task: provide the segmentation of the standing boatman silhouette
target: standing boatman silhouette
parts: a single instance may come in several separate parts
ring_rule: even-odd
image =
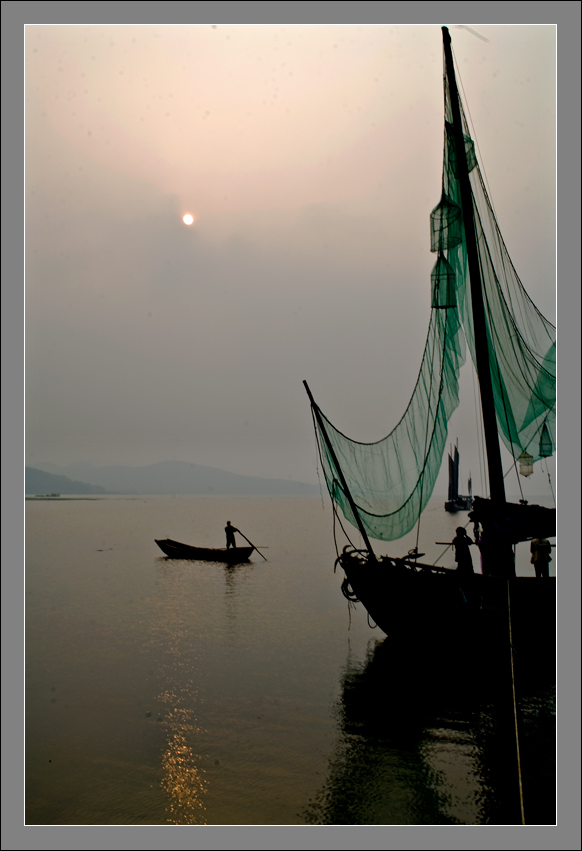
[[[458,564],[457,571],[462,574],[472,574],[474,571],[471,554],[469,547],[475,543],[467,534],[464,527],[457,527],[456,531],[456,535],[452,542],[455,549],[455,559]]]
[[[543,538],[535,538],[531,541],[530,550],[532,554],[530,560],[535,569],[536,578],[549,578],[549,563],[551,560],[551,545],[547,539]]]
[[[226,538],[226,546],[228,550],[231,546],[236,549],[235,531],[236,532],[240,531],[238,529],[232,526],[230,521],[227,521],[227,524],[225,528]]]

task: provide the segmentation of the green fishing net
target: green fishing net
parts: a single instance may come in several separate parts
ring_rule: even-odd
[[[432,309],[427,338],[416,386],[402,419],[390,434],[375,443],[359,443],[342,434],[320,411],[336,461],[315,421],[324,472],[330,494],[350,524],[357,525],[341,481],[342,475],[356,505],[361,520],[369,536],[379,540],[396,540],[411,530],[432,494],[446,445],[448,422],[459,401],[459,371],[465,360],[466,347],[476,364],[470,287],[448,79],[445,72],[445,123],[443,172],[441,200],[430,215],[430,248],[438,256],[431,277]],[[470,179],[489,348],[489,358],[499,435],[514,459],[527,452],[534,462],[555,452],[555,387],[556,383],[555,328],[536,308],[523,287],[509,257],[489,199],[461,103],[465,150]]]

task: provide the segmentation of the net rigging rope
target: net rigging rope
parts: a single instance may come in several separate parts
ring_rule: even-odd
[[[510,586],[509,580],[507,581],[507,600],[510,656],[514,721],[516,749],[519,790],[521,818],[522,825],[526,825],[525,818],[523,789],[520,751],[516,691],[515,680],[515,674],[514,653],[512,633],[511,603]]]

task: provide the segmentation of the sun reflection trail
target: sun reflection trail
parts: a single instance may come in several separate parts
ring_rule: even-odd
[[[189,722],[191,711],[183,709],[176,709],[168,714],[167,718],[170,735],[167,747],[162,757],[162,767],[165,774],[160,784],[168,796],[167,821],[174,824],[192,824],[207,825],[206,810],[202,799],[207,790],[207,784],[204,778],[204,772],[198,767],[201,757],[193,752],[187,743],[186,735],[197,731]]]
[[[208,789],[208,782],[203,767],[204,757],[194,749],[206,731],[197,722],[196,712],[198,697],[196,686],[197,669],[193,635],[184,606],[189,597],[184,592],[184,583],[190,577],[189,573],[161,570],[158,576],[156,599],[158,620],[148,639],[152,647],[164,651],[158,662],[159,689],[156,700],[164,708],[158,720],[164,724],[166,740],[161,756],[161,773],[160,786],[166,794],[165,821],[172,824],[208,824],[204,799]]]

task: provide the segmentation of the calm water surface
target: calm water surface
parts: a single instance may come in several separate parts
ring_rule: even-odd
[[[520,823],[512,721],[503,687],[494,695],[476,664],[435,676],[431,658],[449,652],[436,641],[419,662],[369,625],[361,605],[349,610],[340,590],[342,575],[332,573],[335,556],[330,506],[319,499],[163,497],[27,501],[26,566],[26,824],[443,824]],[[524,678],[520,692],[523,784],[527,823],[554,823],[554,707],[552,683]],[[222,546],[227,518],[265,551],[268,563],[254,553],[252,563],[230,568],[215,564],[165,560],[153,539],[167,537],[202,546]],[[423,521],[424,551],[432,561],[442,550],[434,541],[449,540],[466,515],[448,516],[437,499]],[[413,535],[384,549],[399,556],[415,543]],[[530,574],[529,553],[518,549],[518,572]]]

